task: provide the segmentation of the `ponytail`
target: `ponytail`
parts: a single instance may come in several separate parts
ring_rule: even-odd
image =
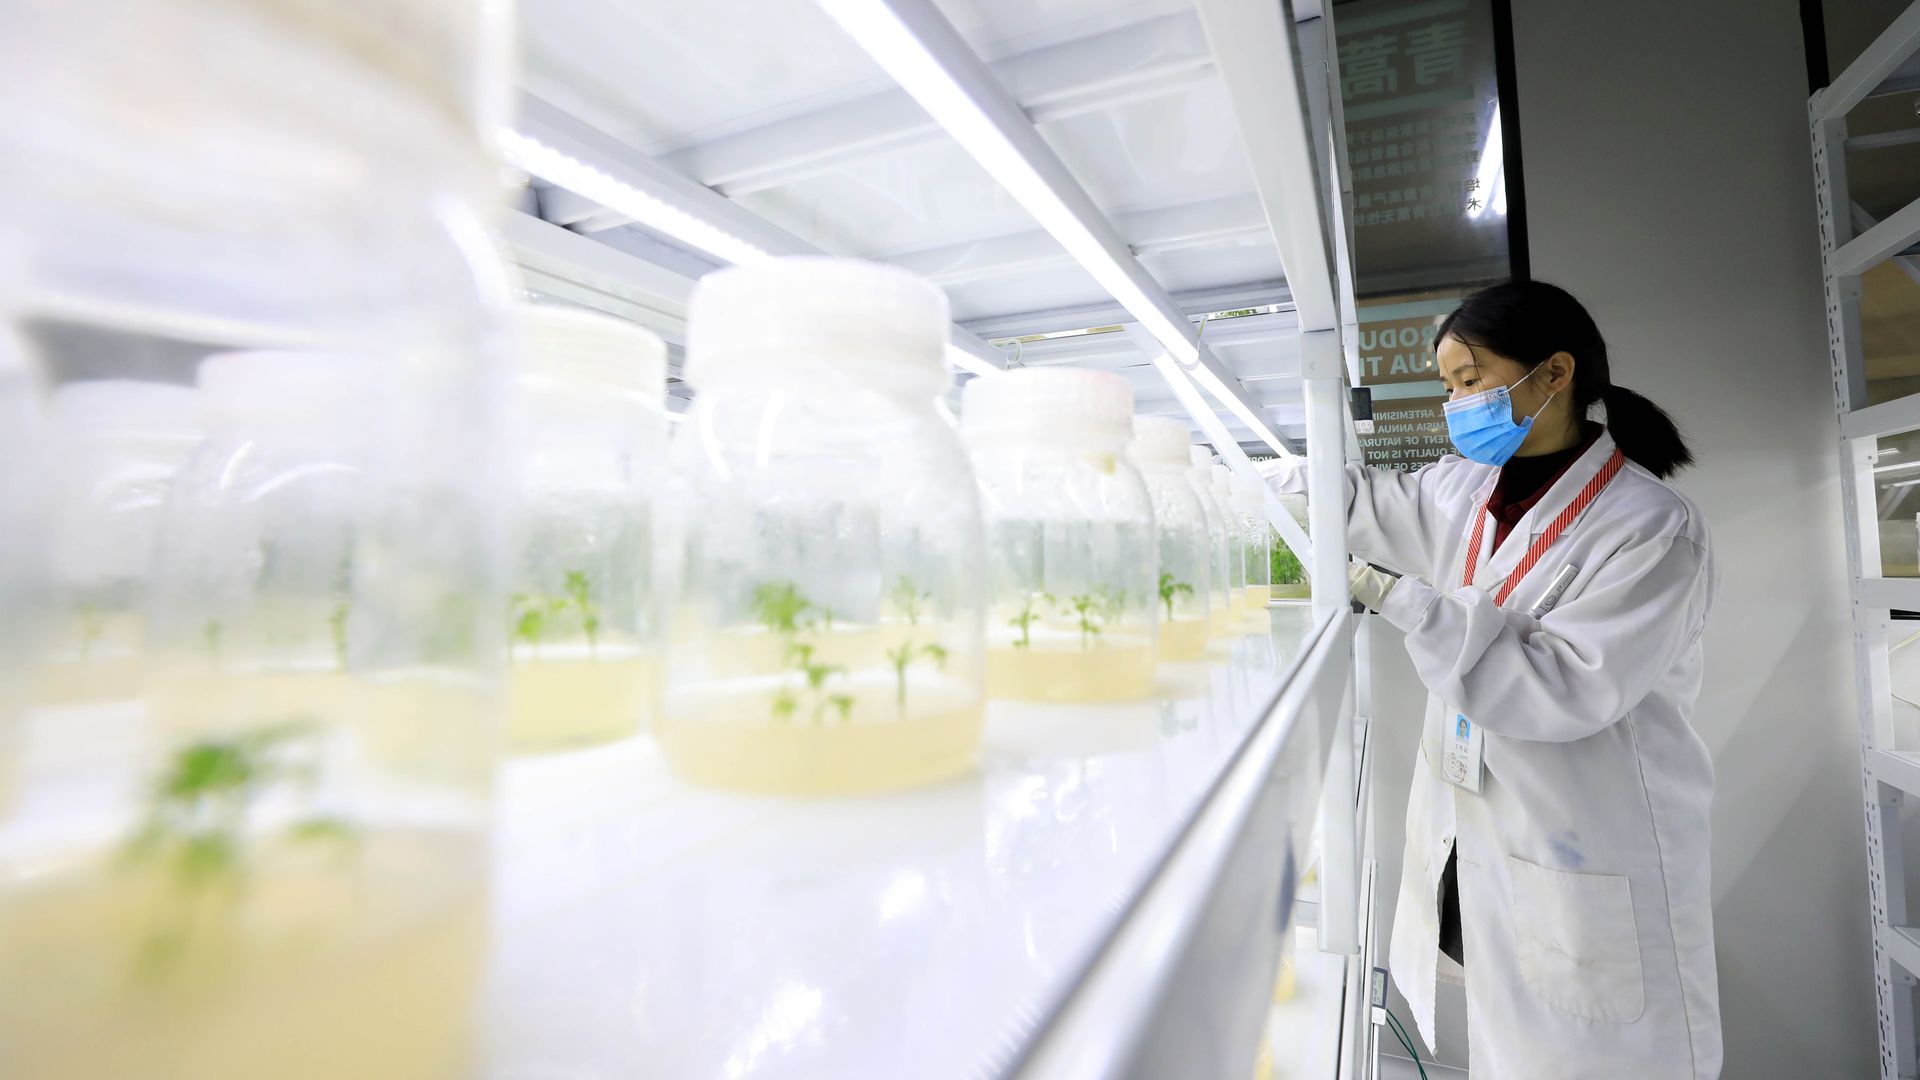
[[[1625,456],[1664,480],[1695,461],[1676,423],[1663,409],[1644,396],[1611,383],[1607,345],[1591,315],[1569,292],[1545,282],[1525,281],[1492,286],[1469,295],[1438,325],[1436,340],[1450,335],[1465,345],[1484,348],[1522,364],[1530,370],[1562,351],[1575,358],[1573,396],[1580,413],[1596,404],[1605,404],[1610,435]]]
[[[1623,455],[1664,480],[1694,463],[1694,457],[1677,425],[1666,411],[1643,395],[1616,385],[1608,385],[1602,394],[1610,433]]]

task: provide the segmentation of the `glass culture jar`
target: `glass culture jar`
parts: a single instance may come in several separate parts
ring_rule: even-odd
[[[1132,388],[1117,374],[1082,369],[1021,369],[974,378],[963,389],[962,429],[979,480],[989,551],[988,691],[992,697],[1041,702],[1096,702],[1140,699],[1153,695],[1159,558],[1153,504],[1139,471],[1124,454],[1132,432]]]
[[[1193,660],[1203,657],[1209,635],[1210,573],[1209,565],[1213,539],[1204,507],[1190,481],[1187,423],[1172,417],[1136,416],[1129,456],[1140,472],[1151,498],[1157,530],[1158,569],[1157,590],[1159,602],[1158,654],[1161,660]]]
[[[960,442],[935,405],[949,381],[942,359],[949,325],[945,295],[925,280],[891,267],[840,259],[792,258],[721,270],[702,279],[691,300],[686,374],[697,395],[672,447],[679,500],[678,587],[666,700],[655,734],[671,767],[694,782],[764,792],[829,793],[894,788],[941,779],[969,768],[983,724],[981,614],[982,534],[972,474]]]
[[[1271,586],[1272,528],[1265,515],[1262,484],[1237,475],[1230,475],[1230,487],[1234,507],[1239,517],[1246,582],[1244,595],[1248,613],[1259,622],[1265,622],[1265,610],[1272,597]]]
[[[1249,611],[1247,586],[1248,582],[1245,553],[1247,541],[1246,529],[1238,508],[1234,505],[1231,486],[1231,472],[1223,465],[1215,463],[1207,467],[1216,503],[1222,507],[1228,534],[1228,550],[1230,581],[1230,621],[1234,632],[1243,632],[1246,618]]]
[[[1213,456],[1208,448],[1195,444],[1189,451],[1193,467],[1192,477],[1197,490],[1213,509],[1216,529],[1215,542],[1221,572],[1220,581],[1225,603],[1212,609],[1211,619],[1215,637],[1223,637],[1236,633],[1244,607],[1245,568],[1240,555],[1238,517],[1231,506],[1229,493],[1219,486]]]
[[[47,392],[98,379],[201,386],[209,434],[170,486],[156,532],[135,699],[52,710],[29,704],[0,738],[16,769],[0,830],[0,1071],[37,1080],[132,1076],[163,1080],[417,1080],[465,1075],[467,1016],[484,962],[502,551],[495,442],[504,275],[487,236],[499,181],[488,143],[499,117],[500,5],[419,0],[287,3],[276,0],[0,4],[0,69],[8,73],[9,106],[0,123],[0,326]],[[47,559],[31,603],[57,630],[66,572]],[[61,437],[98,444],[122,420],[93,413]],[[59,472],[50,504],[72,505],[81,473]]]
[[[1211,456],[1206,447],[1195,444],[1187,448],[1189,467],[1185,476],[1203,510],[1208,531],[1209,637],[1215,639],[1227,637],[1232,631],[1233,594],[1231,590],[1231,554],[1226,511],[1215,498],[1210,470]]]
[[[164,503],[174,478],[203,439],[206,427],[200,395],[193,387],[136,380],[104,379],[68,383],[53,392],[49,405],[50,466],[59,474],[51,485],[59,496],[50,525],[53,625],[46,652],[37,666],[36,703],[44,707],[136,699],[141,694],[152,554]]]
[[[664,408],[666,349],[659,337],[630,323],[594,312],[525,303],[518,308],[521,333],[517,391],[514,395],[521,487],[511,542],[516,554],[508,577],[506,730],[509,749],[527,751],[603,742],[632,735],[658,711],[664,639],[653,603],[654,505],[662,494],[666,442]]]

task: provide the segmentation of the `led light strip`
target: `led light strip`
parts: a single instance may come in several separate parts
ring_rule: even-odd
[[[1194,377],[1276,452],[1292,458],[1293,452],[1265,420],[1238,398],[1200,359],[1200,347],[1190,323],[1170,318],[1165,308],[1151,297],[1108,247],[920,39],[883,0],[818,0],[819,6],[958,142],[1085,270],[1163,346],[1181,369]]]
[[[675,240],[729,263],[749,264],[773,258],[772,254],[744,239],[669,204],[574,157],[512,129],[501,129],[497,138],[504,158],[509,164],[639,222]]]

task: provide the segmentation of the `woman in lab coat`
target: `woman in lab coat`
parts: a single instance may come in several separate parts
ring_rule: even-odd
[[[1708,751],[1689,724],[1702,678],[1701,638],[1716,586],[1706,522],[1692,504],[1663,481],[1692,460],[1678,429],[1656,404],[1611,382],[1606,345],[1590,314],[1566,291],[1540,282],[1496,286],[1467,298],[1440,326],[1436,347],[1451,439],[1460,452],[1414,473],[1351,468],[1350,543],[1358,558],[1399,571],[1399,579],[1355,563],[1353,594],[1398,628],[1429,696],[1408,807],[1402,883],[1391,940],[1390,967],[1430,1045],[1434,1042],[1435,979],[1465,980],[1473,1080],[1718,1077],[1722,1056],[1709,886],[1709,811],[1714,777]],[[1587,416],[1602,405],[1605,427]]]

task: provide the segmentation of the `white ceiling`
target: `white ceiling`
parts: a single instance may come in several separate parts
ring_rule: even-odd
[[[706,186],[817,249],[905,265],[944,286],[960,325],[995,338],[1121,321],[1106,294],[969,155],[953,142],[810,0],[521,0],[523,89],[686,180]],[[983,58],[1155,279],[1191,312],[1286,302],[1283,273],[1226,94],[1189,0],[939,0],[939,9]],[[1291,322],[1282,314],[1230,334],[1224,321],[1204,336],[1281,433],[1298,438],[1303,427]],[[594,205],[548,192],[538,203],[540,215],[683,276],[695,276],[713,263]],[[1027,345],[1022,363],[1076,362],[1120,370],[1133,381],[1142,412],[1178,413],[1171,395],[1122,334]],[[593,292],[560,288],[545,265],[547,295],[589,303]]]

